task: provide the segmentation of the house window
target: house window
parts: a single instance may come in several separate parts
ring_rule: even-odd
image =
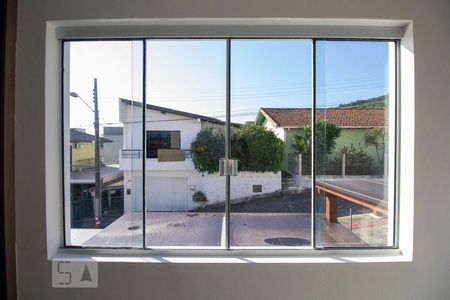
[[[180,131],[147,131],[147,158],[158,158],[158,149],[180,149]]]
[[[63,150],[65,178],[66,236],[66,246],[162,249],[313,249],[336,248],[396,248],[396,178],[397,41],[382,39],[361,40],[325,39],[159,38],[109,41],[64,41],[63,102],[65,106],[63,130],[72,134],[71,140],[66,139]],[[109,127],[120,128],[112,140],[106,137]],[[102,160],[103,151],[108,153],[108,160]]]

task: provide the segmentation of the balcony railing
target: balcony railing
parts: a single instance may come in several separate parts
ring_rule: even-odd
[[[140,149],[122,149],[121,152],[121,158],[124,159],[137,159],[142,158],[142,153],[144,152]],[[184,159],[191,159],[192,157],[192,155],[189,149],[181,149],[182,153],[183,151]],[[178,150],[176,149],[160,149],[160,151],[169,150]],[[157,157],[158,159],[160,158],[158,157]]]
[[[184,153],[184,157],[187,159],[191,159],[192,157],[191,151],[188,149],[183,149]]]
[[[128,159],[141,158],[142,156],[142,150],[138,149],[122,149],[121,152],[121,158],[124,159]]]

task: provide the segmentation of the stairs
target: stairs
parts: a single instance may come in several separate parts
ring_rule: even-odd
[[[298,186],[294,177],[290,174],[286,172],[282,172],[282,191],[285,192],[290,193],[294,193],[298,191]]]

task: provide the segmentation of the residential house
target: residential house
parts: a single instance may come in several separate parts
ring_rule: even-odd
[[[95,136],[87,133],[80,129],[70,129],[71,170],[70,174],[71,194],[71,206],[72,204],[71,222],[73,228],[82,227],[93,227],[92,219],[93,211],[93,198],[95,182]],[[114,142],[104,137],[100,137],[100,154],[102,163],[100,168],[101,184],[102,212],[105,226],[123,213],[123,173],[117,166],[105,165],[102,156],[105,144]]]
[[[340,137],[336,139],[335,155],[339,155],[338,150],[345,146],[348,147],[352,144],[356,147],[359,145],[366,147],[365,150],[375,161],[377,158],[376,149],[372,146],[366,146],[365,141],[365,135],[370,128],[381,127],[387,126],[386,110],[382,108],[381,109],[363,108],[329,108],[325,109],[316,109],[316,120],[326,120],[330,123],[338,124],[342,129]],[[311,125],[311,108],[260,108],[256,119],[259,124],[261,124],[274,131],[277,136],[285,142],[285,150],[282,168],[283,170],[296,173],[298,168],[295,151],[292,140],[295,135],[304,135],[304,126]]]
[[[95,167],[95,136],[90,134],[86,133],[84,129],[71,128],[70,133],[70,156],[71,166],[72,170],[81,170]],[[103,152],[104,144],[114,142],[111,140],[100,136],[100,156],[103,157]]]
[[[225,127],[225,122],[218,119],[197,114],[146,104],[145,183],[145,194],[146,210],[153,211],[186,211],[194,208],[192,197],[197,190],[203,192],[210,203],[219,203],[225,201],[225,178],[215,174],[200,173],[195,169],[190,152],[191,143],[202,129],[209,127]],[[124,211],[141,211],[143,202],[142,179],[142,157],[143,153],[142,128],[142,103],[125,99],[119,99],[119,118],[123,125],[123,137],[124,143],[120,158],[120,168],[124,173],[125,190]],[[231,176],[231,201],[239,201],[246,198],[275,192],[281,189],[281,175],[272,173],[239,172],[238,176]],[[258,185],[258,189],[254,189],[253,185]]]

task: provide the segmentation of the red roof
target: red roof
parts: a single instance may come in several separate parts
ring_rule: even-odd
[[[373,109],[369,108],[351,109],[328,108],[326,109],[316,109],[316,120],[325,120],[343,127],[373,127],[386,126],[385,115],[388,110],[375,108]],[[311,109],[305,108],[261,108],[260,111],[271,123],[277,126],[291,128],[295,128],[302,127],[306,125],[311,125]]]

